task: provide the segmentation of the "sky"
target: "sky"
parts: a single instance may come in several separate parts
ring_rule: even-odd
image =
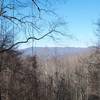
[[[58,47],[85,47],[94,45],[96,40],[95,34],[96,30],[96,23],[97,21],[100,17],[100,0],[64,0],[64,2],[59,3],[59,2],[53,5],[57,14],[67,22],[67,24],[64,28],[64,32],[67,34],[72,34],[73,36],[73,40],[72,38],[64,37],[64,38],[62,37],[56,41],[53,41],[49,38],[44,38],[44,39],[39,41],[35,41],[34,45],[36,46],[43,47],[52,47],[50,46],[55,47],[53,46]],[[31,46],[31,42],[30,44],[26,44],[22,46],[22,48]]]

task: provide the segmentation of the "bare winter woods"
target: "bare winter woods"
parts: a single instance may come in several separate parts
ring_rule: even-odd
[[[94,52],[93,50],[92,54],[88,55],[84,55],[78,56],[80,55],[69,57],[66,56],[66,55],[60,58],[54,57],[48,59],[41,57],[43,58],[39,58],[36,56],[22,58],[21,54],[17,51],[11,51],[0,54],[0,63],[1,69],[0,76],[1,96],[2,100],[14,100],[12,99],[19,100],[99,100],[100,90],[100,77],[99,61],[100,57],[99,59],[98,49]]]
[[[37,40],[44,39],[45,36],[55,39],[54,37],[57,35],[62,36],[70,36],[68,35],[63,34],[63,32],[59,30],[59,26],[65,24],[64,22],[49,23],[49,28],[44,31],[47,33],[42,33],[40,27],[38,22],[37,24],[37,20],[41,21],[42,20],[41,15],[45,13],[46,14],[50,13],[49,14],[54,16],[58,16],[55,13],[50,10],[45,8],[44,5],[45,2],[42,2],[42,0],[30,0],[29,5],[22,0],[23,1],[15,0],[0,0],[0,21],[1,19],[0,26],[0,100],[100,100],[100,23],[97,24],[98,28],[97,32],[97,36],[98,42],[96,46],[90,48],[91,50],[81,54],[71,55],[70,56],[66,55],[60,56],[59,57],[55,54],[56,55],[49,58],[50,57],[40,57],[36,55],[26,56],[24,57],[22,52],[16,48],[20,44],[26,43],[30,40],[34,41]],[[33,13],[26,15],[24,14],[26,13],[21,10],[25,8],[32,6],[31,10],[35,13]],[[25,35],[25,38],[18,41],[17,37],[18,33],[22,34],[23,38]],[[50,7],[47,3],[52,4],[49,0],[43,0],[47,2],[46,3],[45,6]],[[21,14],[20,11],[24,13]],[[40,34],[35,34],[35,33],[39,33]]]

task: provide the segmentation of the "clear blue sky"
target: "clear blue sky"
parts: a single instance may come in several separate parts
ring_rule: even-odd
[[[95,39],[96,38],[94,34],[96,29],[96,25],[94,24],[100,17],[100,0],[65,0],[65,2],[63,2],[59,3],[59,2],[54,5],[53,5],[55,9],[55,10],[60,17],[67,21],[68,24],[67,25],[64,30],[64,32],[69,34],[73,34],[73,35],[75,38],[76,39],[62,38],[57,42],[55,42],[47,38],[43,39],[44,40],[37,41],[35,42],[36,46],[57,46],[62,47],[60,46],[68,47],[66,46],[77,47],[86,47],[92,45],[94,43]],[[23,47],[27,47],[31,45],[28,44],[27,46],[27,44]]]

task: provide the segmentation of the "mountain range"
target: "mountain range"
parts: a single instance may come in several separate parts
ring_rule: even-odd
[[[84,48],[78,47],[34,47],[36,48],[29,47],[31,48],[21,49],[21,53],[22,51],[23,55],[28,56],[36,55],[39,56],[50,56],[48,57],[55,56],[59,56],[70,55],[68,56],[72,55],[76,55],[86,53],[91,51],[91,47]]]

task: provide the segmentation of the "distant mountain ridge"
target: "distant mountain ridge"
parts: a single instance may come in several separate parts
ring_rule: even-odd
[[[40,56],[56,56],[54,55],[58,56],[69,55],[75,55],[83,53],[87,53],[86,52],[91,50],[91,47],[84,48],[78,47],[39,47],[33,48],[33,49],[32,51],[32,47],[24,49],[21,50],[21,53],[22,51],[24,55],[29,56],[37,54],[35,55]]]

